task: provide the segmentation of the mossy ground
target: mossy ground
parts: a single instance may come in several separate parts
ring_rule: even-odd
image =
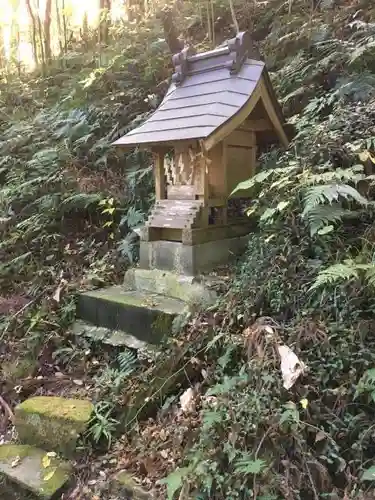
[[[27,400],[16,407],[15,411],[16,423],[16,427],[20,440],[25,443],[42,447],[46,449],[60,452],[70,457],[74,452],[78,436],[86,429],[93,410],[93,406],[91,402],[83,400],[68,399],[57,397],[35,397]]]

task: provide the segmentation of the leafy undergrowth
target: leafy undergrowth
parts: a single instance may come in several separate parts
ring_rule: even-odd
[[[298,131],[289,152],[272,151],[262,156],[260,173],[245,185],[255,193],[250,215],[259,221],[259,231],[251,237],[248,252],[216,312],[195,319],[181,335],[180,342],[188,341],[191,330],[213,337],[205,347],[195,339],[185,360],[197,368],[191,407],[182,409],[178,397],[183,391],[180,385],[155,418],[142,422],[101,457],[84,456],[78,485],[65,498],[105,498],[108,479],[116,469],[125,468],[139,476],[147,488],[157,484],[159,498],[177,498],[181,491],[198,499],[365,499],[373,497],[374,415],[374,260],[373,193],[375,154],[375,26],[371,22],[371,4],[364,1],[319,2],[272,2],[251,6],[254,31],[264,53],[285,112]],[[149,95],[164,93],[159,85],[170,73],[157,30],[137,31],[126,48],[113,45],[107,64],[94,68],[95,62],[83,63],[77,54],[49,78],[2,86],[1,152],[1,209],[7,225],[0,246],[1,274],[1,381],[7,401],[13,404],[30,394],[47,393],[95,397],[104,402],[91,429],[91,439],[111,438],[117,425],[109,404],[120,401],[128,368],[122,370],[118,353],[98,351],[90,344],[78,344],[68,333],[74,314],[74,295],[77,288],[119,281],[132,256],[131,241],[122,239],[129,229],[142,222],[151,201],[148,159],[137,154],[119,158],[108,144],[140,120],[150,110]],[[277,346],[287,344],[307,367],[291,389],[284,389]],[[200,26],[195,39],[203,40]]]

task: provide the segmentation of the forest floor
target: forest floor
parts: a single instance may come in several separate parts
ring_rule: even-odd
[[[191,411],[183,412],[179,401],[181,386],[153,417],[139,423],[130,435],[115,436],[116,417],[113,411],[123,401],[130,382],[119,374],[118,351],[75,338],[71,331],[78,290],[121,282],[137,251],[130,231],[145,220],[154,196],[149,156],[135,152],[124,158],[110,147],[112,141],[144,119],[163,95],[172,69],[159,26],[151,22],[124,34],[101,54],[78,51],[55,63],[48,76],[28,75],[0,80],[0,196],[2,239],[0,246],[0,393],[11,408],[31,395],[45,394],[93,398],[99,416],[83,444],[77,468],[77,484],[63,499],[105,498],[110,475],[121,467],[133,472],[147,489],[182,465],[167,486],[190,484],[205,499],[242,498],[304,500],[323,498],[367,500],[374,497],[372,475],[375,436],[373,431],[375,362],[373,271],[373,169],[375,154],[375,6],[363,0],[312,3],[272,1],[243,7],[239,15],[240,26],[249,24],[267,63],[286,116],[296,125],[297,135],[288,153],[272,152],[262,157],[262,167],[270,173],[258,182],[259,231],[250,238],[248,252],[233,271],[216,309],[196,315],[174,340],[189,347],[184,361],[196,368],[195,395]],[[283,388],[276,347],[281,343],[290,346],[309,368],[306,374],[290,392]],[[205,47],[205,26],[191,25],[183,36]],[[0,406],[0,440],[11,437],[12,429],[6,409]],[[322,271],[336,265],[316,289],[311,288]],[[317,187],[313,209],[305,192],[312,186]],[[225,27],[230,26],[230,12],[221,12]],[[165,485],[159,485],[159,498],[164,498]],[[111,390],[119,379],[119,392]],[[324,205],[324,213],[314,210]]]

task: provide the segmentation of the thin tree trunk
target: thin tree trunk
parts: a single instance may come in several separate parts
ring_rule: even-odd
[[[229,0],[230,9],[233,23],[237,34],[239,33],[239,25],[237,20],[233,3],[233,0]]]
[[[63,33],[61,19],[59,4],[59,0],[56,0],[55,4],[56,10],[56,20],[58,35],[58,40],[60,52],[60,55],[63,54]]]
[[[46,0],[45,8],[44,27],[44,49],[45,59],[47,63],[50,63],[52,58],[51,41],[51,16],[52,4],[52,0]]]
[[[39,0],[37,0],[37,24],[39,37],[40,47],[41,58],[42,70],[44,76],[46,72],[46,63],[43,39],[44,41],[42,23],[40,17],[39,9],[40,5],[39,4]]]
[[[38,65],[39,61],[38,53],[37,34],[37,28],[35,16],[31,5],[30,0],[26,0],[26,5],[31,23],[32,35],[32,44],[33,56],[35,65]]]
[[[6,63],[5,49],[4,38],[3,29],[1,25],[0,26],[0,69],[1,71],[4,67],[5,69]]]
[[[165,40],[172,54],[178,53],[183,49],[184,45],[182,41],[178,37],[178,33],[175,24],[173,16],[173,10],[169,7],[164,7],[160,13],[160,16],[163,28]]]
[[[111,0],[100,0],[100,12],[99,35],[99,42],[101,43],[108,44],[109,34],[110,20],[109,18],[111,10]]]
[[[65,0],[62,0],[62,10],[63,18],[62,16],[63,22],[63,30],[64,48],[64,52],[67,53],[68,40],[67,35],[67,24],[65,6]]]

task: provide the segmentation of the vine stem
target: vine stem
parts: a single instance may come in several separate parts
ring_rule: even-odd
[[[255,453],[254,457],[256,461],[259,452],[265,440],[271,431],[272,430],[276,427],[274,426],[270,426],[263,435],[255,452]],[[257,474],[254,474],[253,481],[253,500],[256,500],[257,496],[256,487],[256,480]]]

